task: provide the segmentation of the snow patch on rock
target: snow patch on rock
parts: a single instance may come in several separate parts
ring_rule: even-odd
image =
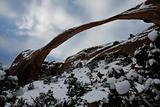
[[[138,83],[135,83],[135,88],[137,89],[138,93],[140,93],[146,88],[144,86]]]
[[[115,77],[112,77],[107,79],[107,83],[109,84],[110,88],[111,89],[115,89],[115,85],[116,79]]]
[[[151,41],[155,41],[158,36],[158,32],[155,30],[154,30],[148,34],[148,37]]]
[[[116,83],[115,85],[116,89],[117,92],[121,95],[128,93],[128,91],[129,91],[131,86],[128,80],[124,80],[124,81]]]
[[[156,60],[152,58],[153,59],[149,59],[149,65],[151,66],[156,63],[158,62]]]
[[[0,72],[0,80],[4,80],[5,78],[6,72],[2,71],[1,69]]]
[[[126,75],[127,79],[131,80],[138,77],[138,74],[134,71],[133,70],[129,71]]]
[[[106,99],[106,103],[109,101],[108,96],[108,92],[96,90],[93,90],[89,92],[80,98],[83,98],[81,99],[87,100],[88,103],[91,103],[96,102],[101,100]]]

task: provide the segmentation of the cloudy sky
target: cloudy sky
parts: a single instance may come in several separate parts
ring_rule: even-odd
[[[102,19],[107,18],[139,4],[145,0],[0,0],[0,61],[7,65],[8,65],[13,61],[17,54],[24,50],[29,49],[37,49],[43,46],[47,43],[53,38],[57,35],[62,32],[66,29],[82,24]],[[56,49],[52,51],[48,57],[49,60],[63,60],[67,57],[74,54],[79,51],[85,48],[102,44],[117,40],[123,40],[127,39],[130,33],[136,34],[150,25],[145,23],[141,21],[137,21],[131,20],[133,21],[117,21],[110,23],[104,25],[81,33],[72,38],[64,43]]]

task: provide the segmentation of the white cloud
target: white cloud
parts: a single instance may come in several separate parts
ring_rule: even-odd
[[[128,9],[144,1],[145,0],[93,0],[95,1],[91,0],[75,0],[74,3],[79,6],[83,9],[84,9],[85,13],[86,11],[90,19],[95,20],[103,18],[109,17],[111,16],[119,13],[126,10],[127,9]]]
[[[15,53],[13,52],[19,52],[24,49],[24,47],[21,43],[21,46],[19,41],[19,44],[17,41],[10,38],[7,38],[1,35],[0,38],[0,48],[3,48],[7,50],[7,51],[13,53],[11,52]]]
[[[15,12],[15,11],[12,10],[10,6],[9,6],[7,1],[3,0],[1,0],[0,3],[0,16],[4,16],[11,19],[15,19],[17,16]]]
[[[57,35],[66,29],[73,27],[80,24],[81,22],[81,21],[77,19],[63,7],[67,4],[62,3],[62,5],[60,5],[62,1],[57,2],[56,0],[41,0],[41,2],[34,0],[29,4],[28,8],[27,6],[27,11],[24,15],[21,20],[17,21],[17,25],[19,29],[18,34],[21,35],[30,36],[32,39],[29,39],[27,43],[25,43],[27,48],[32,46],[32,44],[36,44],[33,48],[37,47],[41,47],[51,40],[52,39]],[[33,39],[33,36],[34,38],[38,38],[37,39]],[[37,41],[35,40],[39,39],[39,41]],[[38,43],[35,43],[36,42]]]
[[[20,29],[24,30],[22,29],[31,30],[34,25],[34,21],[33,18],[32,18],[28,16],[24,16],[23,15],[22,20],[21,22],[17,22],[17,25],[20,30],[22,30]]]
[[[72,15],[72,14],[68,12],[64,9],[63,5],[59,6],[58,6],[57,2],[53,2],[53,0],[42,0],[39,4],[39,1],[35,1],[31,2],[30,6],[28,6],[28,12],[27,12],[22,20],[23,21],[17,22],[22,24],[18,24],[19,28],[30,29],[30,32],[37,32],[38,34],[40,33],[53,32],[54,30],[54,28],[60,28],[58,29],[63,30],[65,29],[76,25],[80,23],[80,20],[76,20]],[[35,35],[30,35],[33,36],[37,36]]]
[[[107,7],[109,3],[106,3],[109,1],[105,0],[93,0],[95,1],[91,0],[75,0],[74,3],[80,6],[84,11],[85,13],[86,11],[89,17],[90,19],[91,17],[91,19],[96,17],[100,18],[100,17],[104,16],[104,14],[106,11],[106,7]]]

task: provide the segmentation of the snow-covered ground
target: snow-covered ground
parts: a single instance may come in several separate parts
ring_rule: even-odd
[[[159,58],[160,52],[159,41],[157,41],[158,35],[157,31],[153,31],[147,36],[152,42],[147,48],[145,45],[141,47],[135,51],[134,56],[126,56],[120,55],[114,58],[113,58],[111,62],[107,61],[107,58],[103,60],[92,61],[89,63],[85,60],[80,60],[74,63],[74,67],[72,69],[64,71],[59,75],[50,77],[46,77],[42,79],[32,82],[28,84],[23,87],[19,87],[15,89],[7,90],[1,92],[0,98],[4,98],[3,95],[7,98],[10,99],[14,96],[18,97],[17,98],[14,104],[6,100],[5,107],[11,107],[12,104],[16,106],[21,105],[29,105],[38,106],[35,103],[44,105],[42,107],[47,107],[47,105],[50,101],[50,107],[62,107],[68,105],[70,105],[66,107],[85,107],[89,104],[95,103],[96,101],[99,105],[108,104],[115,104],[115,103],[129,106],[135,104],[135,105],[140,104],[144,106],[152,106],[152,104],[159,104],[160,98],[160,66],[159,68],[160,60],[160,56]],[[2,85],[4,80],[5,82],[5,77],[6,73],[2,70],[0,70],[0,80]],[[16,85],[17,78],[14,76],[10,76],[6,79],[12,82],[12,84]],[[83,66],[76,67],[80,62]],[[4,87],[0,88],[3,90]]]

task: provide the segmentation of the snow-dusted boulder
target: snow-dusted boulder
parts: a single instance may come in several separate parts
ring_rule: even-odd
[[[149,65],[152,66],[154,65],[152,64],[158,64],[158,63],[155,59],[151,58],[153,59],[149,59]]]
[[[130,80],[134,80],[132,79],[138,78],[138,74],[134,71],[133,70],[129,71],[126,75],[127,79]]]
[[[83,96],[82,95],[82,99],[87,100],[88,103],[91,103],[105,99],[107,104],[108,102],[108,93],[104,91],[94,90],[93,90],[89,92]]]
[[[158,36],[158,32],[155,30],[153,31],[148,34],[148,38],[152,41],[155,41]]]
[[[151,84],[153,80],[152,78],[148,78],[145,82],[145,90],[148,90],[151,85]]]
[[[144,92],[143,91],[145,87],[144,86],[138,83],[135,83],[135,88],[137,89],[138,93]]]
[[[8,76],[8,80],[14,81],[18,81],[18,80],[17,76]]]
[[[128,80],[124,80],[126,81],[119,82],[115,84],[116,90],[120,95],[122,95],[128,93],[128,91],[129,91],[131,86]]]
[[[6,73],[4,71],[0,70],[0,80],[4,80],[5,78]]]
[[[115,77],[112,77],[107,79],[107,83],[109,84],[110,88],[111,89],[115,89],[115,85],[116,79]]]

